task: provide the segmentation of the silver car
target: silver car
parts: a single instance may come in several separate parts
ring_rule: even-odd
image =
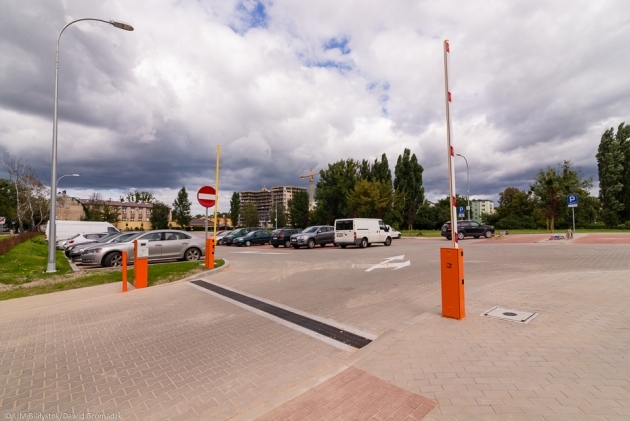
[[[138,236],[132,237],[121,243],[111,243],[94,246],[84,250],[81,256],[81,263],[91,265],[100,265],[106,267],[117,267],[122,265],[122,251],[126,251],[128,264],[134,261],[134,240],[147,241],[149,252],[149,261],[172,259],[195,261],[200,259],[205,253],[205,238],[193,236],[183,231],[167,229],[139,233]]]
[[[68,258],[72,260],[73,263],[81,263],[81,255],[85,249],[92,248],[102,244],[111,243],[118,243],[125,242],[133,237],[138,237],[141,233],[135,232],[120,232],[118,233],[113,233],[107,236],[91,242],[78,244],[78,245],[66,248],[65,253]]]

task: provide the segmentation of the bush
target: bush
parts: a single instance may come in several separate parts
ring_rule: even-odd
[[[43,236],[43,233],[39,232],[27,232],[12,236],[6,239],[0,240],[0,255],[6,254],[9,250],[17,245],[37,236]],[[43,242],[43,238],[41,241]]]
[[[502,230],[505,229],[535,229],[536,225],[533,219],[529,216],[515,217],[517,216],[509,216],[500,220],[496,223],[495,227]]]

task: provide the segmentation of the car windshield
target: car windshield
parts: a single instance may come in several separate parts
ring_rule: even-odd
[[[142,232],[140,232],[138,233],[124,234],[117,238],[112,242],[116,243],[120,243],[129,241],[136,238],[142,234],[144,233]]]
[[[102,237],[95,241],[95,242],[102,243],[108,242],[111,239],[121,235],[120,233],[112,233]]]
[[[70,240],[76,238],[80,236],[80,234],[76,234],[72,236],[67,239]]]
[[[305,233],[311,233],[316,232],[319,227],[315,226],[311,227],[309,227],[303,230],[302,232]]]

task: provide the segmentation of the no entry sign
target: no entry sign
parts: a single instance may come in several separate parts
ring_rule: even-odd
[[[209,208],[214,206],[216,202],[216,192],[214,187],[210,186],[204,186],[199,189],[197,194],[197,198],[200,205],[204,207]]]

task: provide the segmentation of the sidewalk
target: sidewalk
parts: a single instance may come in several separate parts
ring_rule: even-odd
[[[509,280],[466,292],[467,317],[460,321],[441,317],[439,308],[389,332],[351,358],[350,368],[259,417],[258,421],[303,420],[437,420],[462,421],[537,420],[541,421],[588,420],[613,421],[630,420],[630,271],[616,271],[534,276],[530,278]],[[541,313],[527,325],[480,315],[495,306],[516,310]],[[257,419],[253,411],[236,419]],[[385,385],[389,385],[392,398],[382,392]],[[356,387],[347,387],[352,381]]]

